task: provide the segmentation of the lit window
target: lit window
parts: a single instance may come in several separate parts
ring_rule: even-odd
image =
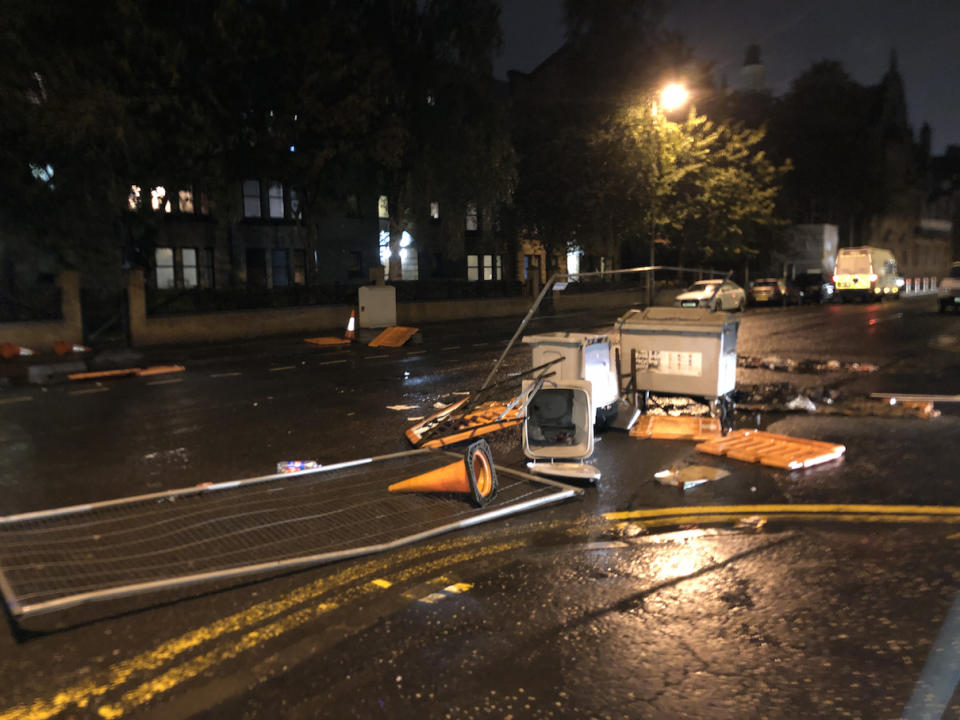
[[[181,251],[183,279],[183,288],[196,288],[198,285],[197,249],[193,248],[183,248]]]
[[[284,217],[283,189],[281,184],[275,182],[270,184],[268,189],[269,205],[269,214],[270,218],[281,219]]]
[[[384,195],[380,195],[378,203],[378,217],[381,219],[389,219],[389,213],[388,198]]]
[[[156,186],[151,192],[151,206],[154,211],[160,211],[164,204],[164,200],[166,196],[166,192],[164,186]]]
[[[290,285],[289,272],[289,257],[287,249],[274,249],[272,252],[272,268],[273,272],[272,277],[273,283],[273,287],[281,287]]]
[[[297,285],[305,285],[306,269],[306,252],[302,249],[295,249],[293,252],[293,283]]]
[[[466,231],[474,231],[478,230],[478,213],[476,204],[472,203],[468,203],[466,211]]]
[[[48,184],[50,185],[54,175],[54,168],[49,164],[42,166],[30,163],[30,165],[32,176],[36,179]]]
[[[483,255],[483,280],[494,280],[494,257],[490,255]]]
[[[179,193],[179,211],[182,213],[194,213],[194,208],[193,195],[192,191],[182,190]]]
[[[479,255],[467,255],[467,281],[479,281]]]
[[[439,220],[439,202],[430,202],[430,218],[434,220]]]
[[[174,253],[172,248],[168,247],[159,247],[155,249],[156,283],[158,289],[170,289],[175,287],[174,258]]]
[[[496,256],[495,277],[496,280],[503,280],[502,273],[502,256]]]
[[[382,229],[379,234],[379,256],[381,264],[386,268],[386,277],[389,278],[389,262],[392,255],[390,245],[390,232]]]
[[[131,185],[130,192],[128,196],[128,206],[130,210],[137,210],[141,204],[141,188],[137,185]]]
[[[243,216],[247,218],[257,218],[261,217],[260,195],[260,182],[257,180],[247,180],[243,182]]]
[[[403,231],[401,237],[400,244],[400,248],[407,248],[413,243],[413,239],[411,235],[407,231]]]

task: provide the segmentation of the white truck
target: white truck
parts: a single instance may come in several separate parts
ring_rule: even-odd
[[[895,258],[889,250],[868,246],[839,248],[833,278],[837,296],[844,302],[852,298],[881,301],[890,298],[899,298],[904,284],[903,278],[899,275]]]

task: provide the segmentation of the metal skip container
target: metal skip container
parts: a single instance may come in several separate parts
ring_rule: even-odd
[[[715,399],[725,397],[735,389],[737,362],[737,337],[740,319],[732,314],[699,308],[680,308],[652,307],[644,310],[631,310],[617,320],[615,327],[619,333],[622,365],[634,372],[635,390]]]

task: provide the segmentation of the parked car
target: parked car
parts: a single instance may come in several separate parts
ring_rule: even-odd
[[[831,280],[820,273],[807,273],[797,277],[796,282],[802,294],[804,303],[826,303],[831,301],[835,295],[835,287]]]
[[[803,300],[803,294],[798,285],[792,281],[781,278],[762,278],[751,282],[748,297],[750,303],[755,305],[764,304],[776,305],[789,304],[800,305]]]
[[[715,311],[742,311],[746,305],[746,293],[740,286],[729,280],[721,280],[717,279],[698,281],[689,286],[686,290],[675,298],[674,305],[678,307],[695,307],[708,308]]]
[[[947,276],[941,280],[938,289],[938,294],[939,312],[944,313],[947,307],[951,307],[956,311],[960,311],[960,262],[953,262]]]

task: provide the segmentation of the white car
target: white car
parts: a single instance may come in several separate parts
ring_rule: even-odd
[[[960,310],[960,262],[954,262],[951,267],[947,277],[943,278],[940,283],[938,289],[938,294],[939,312],[944,313],[947,307],[952,307],[956,310]]]
[[[715,311],[742,311],[746,305],[746,293],[739,285],[728,280],[715,279],[698,281],[689,286],[685,291],[677,296],[674,301],[674,307],[691,307],[708,308]]]

